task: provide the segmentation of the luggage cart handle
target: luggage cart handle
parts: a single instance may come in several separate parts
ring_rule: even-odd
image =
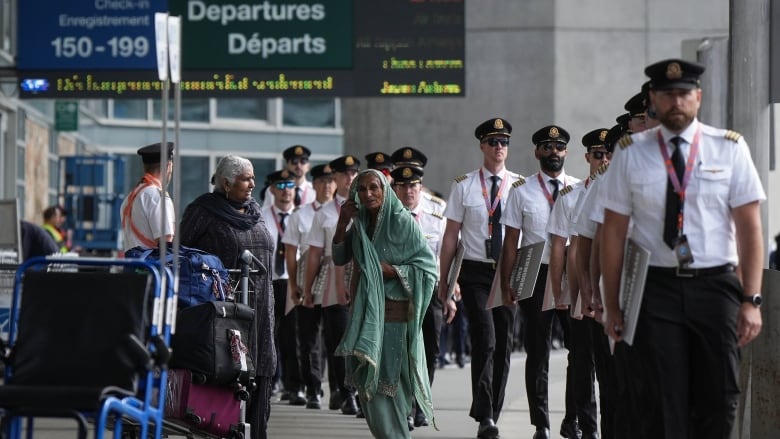
[[[248,297],[249,285],[248,283],[250,271],[250,265],[253,261],[257,266],[256,272],[263,273],[263,274],[267,272],[266,268],[260,260],[252,254],[250,250],[244,249],[240,256],[241,268],[241,274],[239,283],[239,287],[241,292],[241,302],[247,306],[249,302]]]

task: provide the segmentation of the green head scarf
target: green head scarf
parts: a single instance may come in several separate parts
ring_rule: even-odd
[[[378,369],[382,360],[382,349],[384,329],[384,299],[410,300],[410,315],[408,321],[407,339],[411,385],[414,395],[428,418],[433,420],[430,386],[428,381],[421,328],[423,317],[430,301],[438,276],[437,263],[418,224],[396,196],[385,176],[380,172],[371,169],[360,172],[353,182],[348,196],[358,204],[359,213],[352,226],[351,239],[343,244],[351,246],[354,261],[360,269],[360,279],[352,301],[351,319],[336,354],[347,357],[347,371],[358,390],[369,400],[376,394],[378,385]],[[367,231],[371,214],[361,205],[357,194],[360,180],[367,175],[374,175],[381,183],[383,190],[383,202],[378,212],[372,236],[368,236]],[[393,265],[399,278],[383,280],[380,260]]]

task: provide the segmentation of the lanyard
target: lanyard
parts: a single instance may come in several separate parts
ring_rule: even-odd
[[[154,186],[162,191],[162,186],[160,180],[150,173],[145,173],[142,178],[141,181],[131,193],[127,200],[127,203],[122,213],[121,223],[123,228],[129,221],[129,223],[131,230],[136,236],[146,247],[151,248],[157,247],[157,242],[151,238],[147,237],[140,231],[132,220],[132,208],[135,200],[142,190],[150,186]]]
[[[682,231],[684,218],[683,211],[685,199],[685,192],[693,171],[693,167],[697,157],[699,149],[700,134],[700,130],[697,129],[689,152],[689,156],[686,165],[682,183],[680,182],[673,165],[662,136],[660,129],[657,133],[657,137],[660,151],[664,161],[668,175],[674,190],[678,195],[680,199],[680,210],[678,214],[678,232]],[[677,146],[679,149],[681,146]]]
[[[274,206],[270,206],[273,214],[275,224],[278,231],[278,236],[282,236],[284,235],[284,231],[283,231],[281,226],[281,222],[279,218],[279,213],[286,213],[289,218],[290,213],[284,212],[280,212],[282,211],[277,212]]]
[[[591,181],[590,175],[589,177],[587,177],[584,183],[584,187],[587,189]]]
[[[304,201],[306,197],[306,195],[309,189],[309,186],[306,186],[302,188],[301,194],[300,196],[301,204],[304,204]],[[301,187],[300,186],[296,186],[296,189],[301,189]]]
[[[540,184],[542,190],[544,195],[548,202],[551,210],[553,208],[555,200],[553,200],[552,196],[548,189],[547,188],[541,172],[540,171],[537,175],[539,184]],[[564,183],[563,187],[566,187],[565,176],[564,179]]]
[[[319,204],[316,200],[311,203],[313,211],[316,212],[322,207],[322,204]],[[319,205],[319,206],[317,205],[318,203]]]
[[[488,225],[488,233],[492,238],[493,222],[493,215],[500,201],[503,191],[508,180],[505,175],[501,176],[502,181],[498,189],[496,196],[491,207],[490,196],[486,187],[486,185],[483,171],[480,167],[479,175],[482,189],[482,193],[486,206],[489,218]]]

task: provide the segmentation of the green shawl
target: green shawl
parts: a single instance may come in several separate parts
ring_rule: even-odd
[[[419,226],[394,193],[384,175],[376,170],[361,171],[352,184],[349,197],[358,204],[359,212],[345,245],[351,245],[354,262],[358,264],[361,274],[352,302],[351,317],[336,354],[346,357],[347,371],[359,392],[369,401],[376,393],[378,385],[379,368],[382,361],[385,298],[411,301],[412,309],[408,324],[409,369],[414,396],[427,417],[434,420],[430,384],[428,380],[421,325],[438,277],[437,263]],[[369,223],[369,213],[360,205],[357,190],[360,178],[368,173],[373,173],[382,182],[384,194],[383,203],[378,213],[373,238],[369,239],[366,229]],[[394,266],[398,274],[396,279],[383,279],[380,261],[384,261]]]

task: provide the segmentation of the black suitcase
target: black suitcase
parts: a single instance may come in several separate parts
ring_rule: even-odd
[[[247,305],[232,302],[214,301],[186,308],[177,312],[176,331],[171,340],[172,356],[169,364],[171,368],[186,369],[205,376],[208,384],[228,384],[238,382],[245,384],[255,375],[254,363],[247,348],[254,337],[254,310]]]

